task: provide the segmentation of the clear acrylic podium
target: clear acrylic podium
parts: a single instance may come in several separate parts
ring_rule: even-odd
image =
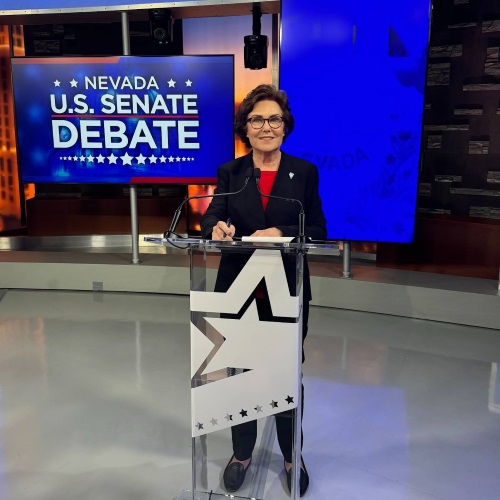
[[[294,430],[301,429],[302,305],[302,285],[304,254],[313,249],[321,249],[323,253],[338,254],[337,247],[329,244],[237,241],[218,241],[183,238],[168,239],[145,238],[149,241],[189,249],[190,259],[191,407],[192,465],[192,484],[180,495],[179,500],[208,500],[222,498],[273,500],[289,499],[282,454],[276,442],[275,419],[286,418],[293,428],[292,499],[299,499],[298,475],[294,472],[300,470],[300,461],[301,433]],[[257,420],[257,438],[251,462],[242,487],[233,493],[224,490],[223,472],[233,453],[231,427]]]

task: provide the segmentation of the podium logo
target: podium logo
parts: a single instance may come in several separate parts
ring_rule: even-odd
[[[301,296],[296,297],[290,296],[280,250],[256,250],[227,292],[191,292],[191,312],[199,311],[191,325],[192,435],[196,436],[254,419],[268,416],[296,406],[301,355],[300,323]],[[208,313],[237,314],[247,302],[262,278],[266,281],[273,317],[293,318],[294,322],[260,321],[255,301],[252,301],[240,319],[209,317]]]

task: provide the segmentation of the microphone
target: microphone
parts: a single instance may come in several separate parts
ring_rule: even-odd
[[[305,243],[306,240],[305,235],[305,215],[304,211],[303,206],[300,200],[292,198],[280,197],[271,195],[267,195],[261,192],[259,185],[259,183],[261,176],[261,172],[260,168],[255,168],[254,173],[257,189],[260,195],[267,198],[279,199],[284,201],[298,203],[300,207],[299,218],[299,228],[298,243]]]
[[[245,174],[245,180],[244,184],[242,188],[238,190],[233,192],[221,193],[206,195],[197,195],[189,197],[182,201],[181,203],[174,213],[169,229],[163,235],[165,239],[169,238],[172,233],[174,233],[176,227],[180,219],[181,215],[182,208],[187,201],[194,199],[207,198],[211,198],[221,196],[226,196],[235,195],[241,193],[246,187],[248,183],[254,172],[254,170],[252,167],[248,167]]]

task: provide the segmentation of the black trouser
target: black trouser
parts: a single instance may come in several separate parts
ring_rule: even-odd
[[[257,420],[244,423],[231,427],[232,434],[233,450],[236,459],[243,461],[251,457],[256,443],[257,433]],[[279,445],[285,460],[290,463],[292,462],[293,444],[293,426],[296,409],[285,411],[275,415],[277,435]],[[268,302],[257,299],[257,304],[260,320],[267,321],[272,320],[272,315],[270,310],[267,306]],[[303,322],[302,335],[302,342],[304,342],[308,328],[309,302],[303,302],[303,311],[302,318]],[[304,407],[304,388],[302,384],[302,416]],[[304,362],[304,352],[302,349],[302,358]]]

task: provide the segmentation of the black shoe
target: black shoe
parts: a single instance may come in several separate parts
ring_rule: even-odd
[[[306,492],[309,486],[309,476],[303,460],[302,458],[302,465],[300,471],[299,487],[300,493],[301,498]],[[288,472],[285,466],[285,470],[287,479],[287,484],[290,494],[291,492],[292,470],[291,468]]]
[[[234,457],[234,454],[230,460],[224,471],[223,478],[224,486],[227,491],[232,493],[238,491],[242,485],[245,479],[246,473],[251,463],[251,459],[246,469],[243,464],[239,462],[231,462]]]

